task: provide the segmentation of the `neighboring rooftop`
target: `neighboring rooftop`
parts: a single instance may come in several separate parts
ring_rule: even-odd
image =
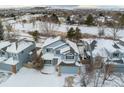
[[[79,54],[79,51],[77,46],[76,43],[69,41],[71,40],[66,40],[66,43],[70,45],[71,49],[72,47],[74,51]]]
[[[57,41],[61,40],[63,39],[59,36],[54,38],[52,37],[49,38],[44,42],[43,47],[44,47],[53,43]],[[67,39],[64,39],[65,43],[63,44],[62,45],[64,45],[66,43],[77,53],[79,54],[78,48],[76,44],[76,43],[73,42]],[[57,45],[60,46],[61,46],[61,45]],[[55,46],[55,48],[56,48],[56,47]]]
[[[12,45],[8,47],[6,51],[9,52],[14,53],[18,53],[22,51],[27,48],[33,44],[32,42],[28,42],[23,40],[21,41],[16,44],[16,42],[14,42],[11,44]]]
[[[82,42],[83,41],[89,42],[87,43],[91,44],[93,41],[96,41],[96,43],[92,53],[93,53],[94,57],[96,55],[100,55],[104,57],[106,57],[109,50],[109,52],[114,52],[118,50],[122,52],[124,51],[124,46],[123,46],[119,44],[115,41],[106,39],[91,39],[93,40],[89,39],[85,39],[83,40],[82,38]],[[89,43],[90,41],[91,43]],[[92,42],[91,42],[91,41],[92,41]]]
[[[0,41],[0,49],[4,48],[10,45],[10,42],[8,41]]]
[[[43,45],[43,47],[44,47],[55,42],[62,39],[61,38],[60,36],[59,36],[55,38],[51,37],[46,40]]]

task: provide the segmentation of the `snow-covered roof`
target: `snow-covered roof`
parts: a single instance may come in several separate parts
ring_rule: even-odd
[[[69,46],[66,47],[61,49],[60,52],[61,53],[65,52],[71,49],[70,48]]]
[[[105,17],[102,16],[96,19],[98,20],[96,21],[105,22]]]
[[[45,41],[43,45],[43,47],[44,47],[55,42],[62,39],[61,38],[60,36],[59,36],[55,38],[51,37],[46,40]]]
[[[108,40],[102,39],[96,39],[97,43],[96,47],[94,48],[96,49],[100,49],[104,48],[108,50],[109,52],[113,52],[117,50],[117,49],[112,46],[116,43],[112,40]]]
[[[93,52],[93,57],[99,56],[107,58],[105,57],[108,57],[107,50],[106,52],[105,48],[100,48],[93,50],[92,54]]]
[[[66,44],[67,43],[63,43],[53,48],[54,49],[58,48]]]
[[[124,38],[120,38],[120,40],[124,42]]]
[[[77,66],[83,66],[78,62],[73,61],[69,61],[65,60],[67,61],[63,60],[65,61],[60,61],[56,64],[59,65],[62,63],[67,64],[73,64]]]
[[[15,64],[20,63],[16,60],[13,60],[13,57],[11,57],[5,61],[3,62],[6,64],[13,65],[17,65]]]
[[[8,41],[0,41],[0,49],[4,48],[10,45],[10,42]]]
[[[79,54],[79,51],[77,46],[76,43],[69,41],[71,40],[66,40],[66,43],[70,45],[74,50],[75,52]]]
[[[7,47],[7,50],[5,51],[13,53],[18,53],[22,51],[32,45],[33,45],[33,42],[30,42],[23,40],[19,42],[18,43],[16,48],[16,42],[14,42],[10,45],[12,46]]]
[[[4,57],[0,57],[0,63],[1,63],[5,60],[7,59]]]
[[[66,43],[71,47],[72,47],[75,52],[79,54],[78,48],[76,44],[76,43],[73,42],[67,39],[65,39],[65,43],[57,46],[54,48],[58,48],[56,47],[61,46],[65,44]],[[59,36],[55,38],[53,38],[51,37],[46,40],[43,45],[43,47],[44,47],[53,43],[57,41],[62,40],[60,36]]]
[[[103,57],[107,57],[108,56],[108,52],[112,53],[113,52],[118,51],[116,50],[120,51],[124,51],[124,47],[119,44],[116,42],[112,40],[104,39],[92,39],[92,42],[94,40],[97,42],[95,47],[93,51],[92,50],[93,56],[95,56],[99,55]],[[89,39],[85,39],[83,40],[88,42],[91,41],[91,39],[87,40]],[[119,48],[114,47],[114,45],[117,45]]]

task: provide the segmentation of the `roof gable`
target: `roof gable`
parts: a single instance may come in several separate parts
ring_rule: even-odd
[[[10,45],[10,42],[8,41],[1,41],[0,44],[0,50]]]
[[[55,38],[51,37],[46,40],[45,41],[43,45],[43,47],[45,47],[57,41],[61,40],[61,37],[59,36]]]

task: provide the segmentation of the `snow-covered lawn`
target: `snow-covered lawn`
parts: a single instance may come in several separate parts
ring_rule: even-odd
[[[64,87],[65,79],[66,77],[71,76],[75,77],[73,86],[78,87],[80,87],[80,77],[79,75],[69,74],[63,74],[60,76],[58,76],[56,70],[55,72],[55,67],[51,66],[45,66],[43,70],[41,72],[34,69],[31,69],[23,67],[17,74],[14,74],[9,77],[9,78],[8,80],[8,76],[4,77],[3,81],[0,85],[0,87]],[[110,76],[110,77],[106,82],[105,80],[105,84],[102,87],[116,87],[118,86],[123,87],[124,85],[124,74],[122,73],[118,73],[115,75]],[[86,86],[91,87],[95,86],[94,85],[94,81],[92,81]],[[101,87],[103,80],[100,80],[103,78],[100,78],[98,82],[98,86]]]
[[[0,84],[1,87],[63,87],[64,85],[64,78],[68,76],[71,76],[68,74],[62,74],[62,76],[57,76],[57,74],[54,67],[52,66],[45,66],[45,67],[42,72],[48,73],[50,74],[41,74],[41,72],[33,69],[29,69],[24,67],[21,69],[20,70],[17,74],[13,74],[7,81],[2,83],[3,84]],[[74,75],[70,75],[72,76],[74,76]]]
[[[13,74],[7,71],[0,70],[0,84],[6,81],[6,80]]]

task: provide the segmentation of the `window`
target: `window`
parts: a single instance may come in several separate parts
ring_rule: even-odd
[[[2,52],[2,55],[5,55],[5,52]]]
[[[56,54],[60,54],[60,50],[56,50]]]
[[[74,56],[72,55],[68,55],[67,54],[66,59],[74,59]]]
[[[119,53],[113,53],[113,57],[119,57]]]
[[[17,60],[17,55],[15,54],[13,54],[13,59],[16,60]]]
[[[47,64],[51,64],[51,60],[44,60],[44,63]]]
[[[46,52],[50,52],[51,50],[52,49],[48,48],[47,47]]]
[[[20,52],[23,53],[24,53],[24,51]]]

